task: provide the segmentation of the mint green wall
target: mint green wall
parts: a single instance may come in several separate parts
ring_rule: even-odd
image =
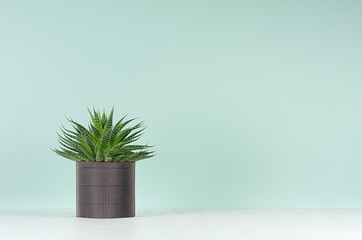
[[[361,1],[140,1],[0,1],[0,48],[1,114],[0,208],[75,208],[75,163],[55,155],[49,148],[57,146],[56,135],[60,124],[69,125],[64,117],[69,116],[85,125],[88,121],[87,106],[114,107],[117,119],[124,114],[146,120],[148,127],[142,143],[157,144],[158,154],[156,158],[139,162],[136,167],[137,208],[234,207],[362,207],[362,18]]]

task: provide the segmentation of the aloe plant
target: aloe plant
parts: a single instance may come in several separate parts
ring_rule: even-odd
[[[133,162],[152,157],[154,156],[154,151],[149,151],[148,149],[153,146],[145,145],[135,145],[131,144],[139,139],[145,129],[142,122],[130,127],[127,126],[136,119],[132,119],[125,121],[126,116],[123,117],[113,126],[113,116],[114,108],[113,107],[109,115],[107,115],[104,109],[102,115],[99,110],[93,109],[93,113],[88,109],[91,119],[88,129],[71,119],[68,119],[72,124],[75,131],[71,131],[63,127],[60,128],[63,135],[58,134],[58,140],[61,148],[52,150],[61,156],[74,161],[103,162]]]

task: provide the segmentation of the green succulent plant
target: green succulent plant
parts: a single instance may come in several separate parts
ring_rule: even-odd
[[[144,131],[143,122],[137,124],[132,127],[128,127],[128,124],[136,119],[132,119],[125,121],[126,115],[113,126],[113,115],[114,109],[113,107],[108,117],[104,109],[102,116],[99,110],[97,111],[93,108],[93,113],[88,109],[91,119],[88,129],[71,119],[68,119],[72,124],[75,131],[68,130],[63,127],[60,128],[63,135],[58,134],[58,140],[61,148],[52,150],[61,156],[74,161],[103,162],[133,162],[152,157],[154,156],[154,151],[147,151],[152,146],[146,145],[132,145],[132,143],[138,140]]]

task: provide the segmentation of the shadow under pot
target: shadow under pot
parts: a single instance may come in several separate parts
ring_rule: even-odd
[[[76,165],[76,209],[77,217],[94,218],[112,218],[135,217],[135,162],[77,162]]]

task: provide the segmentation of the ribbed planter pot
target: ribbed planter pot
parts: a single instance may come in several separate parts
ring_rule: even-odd
[[[110,218],[135,217],[135,162],[76,162],[76,179],[77,183],[76,202],[76,207],[77,217],[94,218]]]

